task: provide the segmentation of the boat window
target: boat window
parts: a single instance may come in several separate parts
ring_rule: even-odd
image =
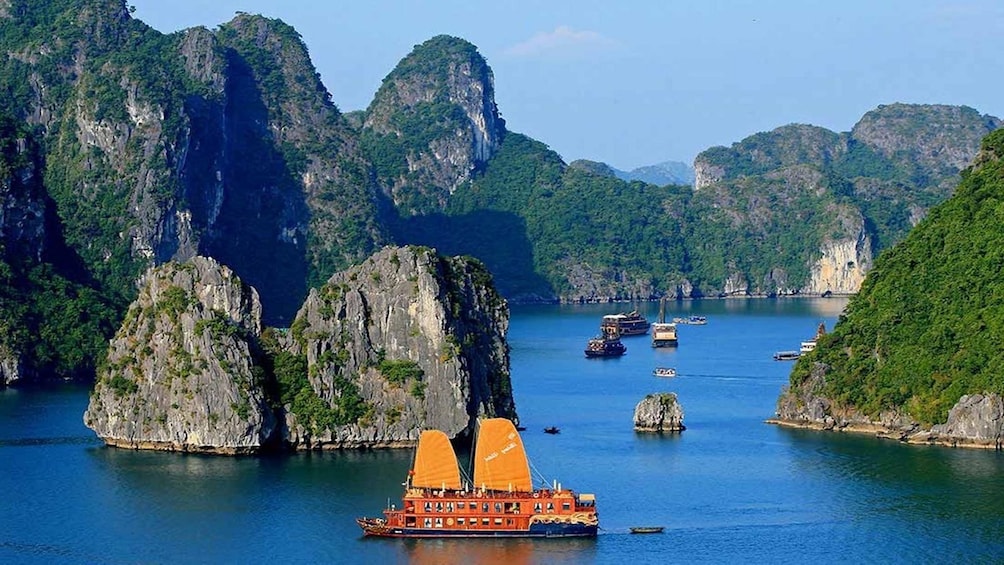
[[[424,506],[424,508],[426,512],[430,512],[431,510],[431,504],[430,502],[426,502]]]
[[[424,522],[424,526],[427,527],[431,527],[432,521],[431,523],[431,518],[425,518]]]
[[[483,525],[487,526],[489,523],[489,519],[487,518],[482,518],[482,525]]]
[[[447,512],[453,512],[454,510],[454,506],[452,502],[450,502],[446,504],[446,508]]]
[[[465,518],[461,518],[463,517],[457,519],[457,524],[460,525],[464,525],[465,523]]]
[[[457,503],[457,507],[458,509],[462,509],[465,508],[465,502],[461,501]]]
[[[416,519],[414,516],[410,516],[406,518],[406,524],[405,522],[406,527],[414,527],[416,524]]]
[[[570,510],[571,506],[570,507],[570,503],[566,502],[562,504],[563,511],[564,510]]]
[[[496,518],[495,517],[494,522],[497,525],[501,525],[502,523],[502,519],[500,518]]]
[[[502,511],[502,504],[498,502],[496,502],[494,506],[495,512],[497,513],[501,513]]]
[[[442,518],[436,518],[435,522],[435,526],[438,528],[441,528],[443,524]]]
[[[485,502],[482,505],[482,511],[487,513],[488,511],[489,513],[489,503]]]
[[[541,503],[537,502],[534,507],[534,511],[539,513],[542,509]]]
[[[554,510],[554,506],[553,503],[549,502],[547,504],[547,509],[548,511],[552,511]]]
[[[441,512],[443,508],[443,504],[441,502],[437,502],[436,505],[436,510],[437,512]]]

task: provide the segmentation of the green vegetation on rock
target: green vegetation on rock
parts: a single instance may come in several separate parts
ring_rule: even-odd
[[[827,364],[825,396],[844,406],[854,407],[873,417],[890,408],[904,411],[923,424],[944,422],[949,409],[965,394],[989,392],[1004,395],[1004,280],[1000,279],[1004,266],[1004,137],[1003,129],[988,135],[974,167],[966,171],[953,197],[932,209],[927,217],[900,243],[881,256],[832,332],[822,338],[815,352],[798,361],[791,375],[791,387],[796,390],[808,377],[814,362]]]

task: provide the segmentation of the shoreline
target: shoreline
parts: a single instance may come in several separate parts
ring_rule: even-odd
[[[847,433],[859,435],[872,435],[877,438],[890,440],[912,445],[926,445],[942,447],[991,450],[1004,451],[1004,438],[998,438],[990,440],[982,439],[940,436],[930,430],[913,428],[908,430],[890,428],[884,425],[876,423],[847,423],[843,425],[829,425],[823,422],[815,421],[791,420],[776,418],[768,418],[764,423],[781,427],[826,432]]]

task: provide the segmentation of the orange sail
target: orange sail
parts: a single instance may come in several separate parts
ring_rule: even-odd
[[[439,430],[426,430],[421,433],[415,458],[412,481],[412,486],[438,489],[442,488],[459,490],[461,485],[458,461],[452,445],[445,433]]]
[[[475,448],[474,467],[474,488],[485,488],[489,490],[528,492],[533,490],[528,460],[520,437],[511,421],[503,418],[481,420]]]

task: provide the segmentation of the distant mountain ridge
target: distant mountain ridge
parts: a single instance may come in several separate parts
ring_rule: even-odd
[[[695,179],[695,172],[692,166],[686,163],[678,161],[665,161],[657,164],[635,168],[630,171],[615,170],[617,177],[626,181],[636,180],[660,186],[671,184],[693,186]]]
[[[569,163],[569,167],[578,168],[602,176],[612,176],[628,182],[635,180],[658,186],[675,185],[686,185],[690,186],[694,185],[695,176],[693,167],[685,163],[677,161],[667,161],[653,165],[645,166],[628,171],[617,169],[605,163],[586,160],[577,160]]]

